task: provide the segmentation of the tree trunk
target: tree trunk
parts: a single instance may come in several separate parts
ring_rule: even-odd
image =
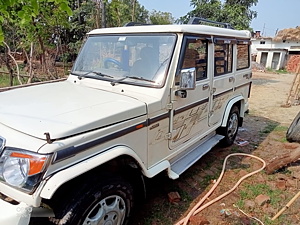
[[[15,59],[11,53],[10,47],[8,46],[6,42],[3,42],[7,49],[7,57],[8,55],[11,58],[15,65],[17,70],[17,77],[20,84],[22,84],[21,80],[20,79],[20,73],[19,69],[18,64]],[[10,73],[10,85],[13,86],[13,70],[9,62],[9,61],[8,57],[5,58],[7,58],[6,63],[6,65]]]
[[[104,0],[101,0],[101,4],[100,2],[101,6],[101,17],[102,15],[101,20],[101,27],[104,28],[106,27],[106,13],[105,4]]]
[[[120,14],[118,8],[115,9],[116,11],[118,22],[118,27],[122,26],[121,25],[121,23]]]
[[[29,65],[28,75],[29,77],[27,81],[28,84],[32,82],[33,76],[32,64],[33,52],[33,42],[31,42],[30,49],[30,53],[28,58],[28,55],[24,49],[24,53],[26,56],[28,65]]]
[[[96,6],[95,19],[96,27],[94,28],[100,28],[100,14],[101,10],[100,9],[100,4],[102,3],[98,2],[101,0],[97,0],[96,2]]]
[[[38,35],[38,39],[42,53],[40,55],[40,60],[43,71],[44,72],[48,71],[47,70],[46,63],[45,50],[43,41],[40,35]]]
[[[9,72],[10,80],[10,86],[13,86],[13,70],[11,66],[9,60],[10,62],[10,58],[8,54],[6,52],[5,56],[6,54],[5,59],[5,63],[7,68]]]
[[[133,0],[133,4],[132,13],[132,22],[135,22],[135,10],[136,0]]]
[[[267,163],[267,165],[265,169],[267,174],[271,174],[275,172],[277,170],[285,166],[290,163],[297,161],[300,157],[300,147],[299,147],[293,151],[289,153],[286,153],[280,156],[277,156],[271,160],[271,161]]]

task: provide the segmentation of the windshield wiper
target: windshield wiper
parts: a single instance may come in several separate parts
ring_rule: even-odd
[[[100,72],[94,71],[89,71],[85,73],[80,75],[81,74],[79,74],[75,72],[71,72],[71,74],[77,75],[79,80],[80,80],[85,77],[88,77],[95,78],[88,75],[91,74],[95,74],[102,77],[114,78],[115,77],[105,74],[104,74]]]
[[[141,77],[133,76],[128,76],[124,77],[118,80],[112,81],[111,84],[113,86],[117,83],[118,83],[128,78],[133,79],[145,81],[153,83],[155,83],[155,81]]]

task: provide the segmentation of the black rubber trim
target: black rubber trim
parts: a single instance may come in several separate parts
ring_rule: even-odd
[[[203,104],[209,101],[209,98],[205,98],[207,99],[204,99],[200,101],[194,103],[184,107],[174,110],[174,115],[178,114],[190,109],[202,104]]]
[[[81,145],[76,146],[72,146],[58,151],[57,150],[56,155],[52,163],[54,164],[67,158],[69,158],[88,149],[106,142],[125,135],[132,132],[147,126],[147,122],[143,122],[116,132],[92,141]]]
[[[230,89],[225,91],[213,96],[213,99],[215,99],[230,92],[233,92],[233,88]]]

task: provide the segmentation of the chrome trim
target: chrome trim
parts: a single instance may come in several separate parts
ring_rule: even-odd
[[[6,139],[0,136],[0,154],[2,152],[4,148],[6,143]]]

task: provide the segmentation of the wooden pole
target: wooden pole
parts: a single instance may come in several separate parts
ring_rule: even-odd
[[[279,217],[285,210],[289,208],[292,204],[300,195],[300,191],[284,206],[271,220],[273,221]]]
[[[299,89],[300,82],[299,78],[300,70],[300,63],[299,61],[297,68],[296,73],[298,76],[297,82],[296,82],[297,84],[295,90],[295,95],[294,100],[298,101],[299,100],[299,96],[300,88]]]
[[[292,105],[292,101],[291,98],[293,94],[293,89],[296,88],[296,89],[299,88],[299,81],[298,81],[300,69],[300,61],[297,66],[295,77],[294,76],[293,82],[291,86],[287,100],[285,105],[283,106],[288,107]],[[295,96],[297,92],[298,94],[298,90],[294,90],[294,94]]]

